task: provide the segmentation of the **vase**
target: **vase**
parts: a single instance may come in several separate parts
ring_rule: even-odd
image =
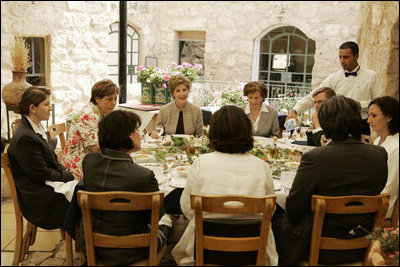
[[[141,102],[144,104],[154,104],[154,91],[150,83],[141,83]]]
[[[167,85],[164,89],[162,86],[163,85],[152,85],[154,89],[154,103],[160,105],[164,105],[169,103],[170,101],[170,95],[169,90]]]
[[[24,71],[12,71],[13,75],[13,80],[9,83],[4,86],[2,90],[2,97],[5,104],[8,108],[8,109],[13,111],[17,114],[18,108],[18,104],[25,90],[32,86],[32,85],[27,82],[26,81],[26,72]]]

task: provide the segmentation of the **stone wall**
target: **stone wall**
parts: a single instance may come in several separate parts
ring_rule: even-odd
[[[365,1],[360,5],[360,15],[359,22],[358,39],[360,47],[360,63],[378,72],[383,86],[387,95],[392,96],[399,100],[399,1],[385,1],[381,2]]]
[[[178,31],[201,31],[206,33],[204,78],[208,80],[223,81],[251,81],[253,67],[254,41],[276,27],[287,25],[295,26],[316,42],[315,64],[313,71],[313,86],[317,85],[330,73],[340,68],[336,52],[339,45],[346,40],[356,40],[358,28],[358,18],[360,2],[344,1],[321,2],[271,1],[216,1],[212,2],[190,1],[128,1],[128,22],[140,35],[140,48],[139,63],[143,65],[145,56],[156,56],[160,67],[166,67],[173,62],[178,62]],[[17,2],[1,1],[1,88],[12,80],[10,56],[10,48],[15,34],[45,38],[48,57],[46,61],[47,67],[47,86],[51,88],[56,109],[56,122],[63,121],[65,107],[78,103],[87,103],[90,97],[90,89],[95,82],[107,76],[108,26],[119,19],[119,8],[118,1],[21,1]],[[140,88],[138,84],[128,85],[128,101],[135,97]],[[1,119],[3,137],[7,131],[5,115]],[[1,108],[4,115],[5,107],[2,101]]]

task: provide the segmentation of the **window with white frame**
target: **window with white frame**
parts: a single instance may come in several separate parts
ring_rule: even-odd
[[[297,97],[305,94],[309,92],[311,87],[312,74],[312,70],[314,63],[315,45],[315,41],[309,38],[301,31],[297,28],[292,26],[285,26],[274,29],[263,36],[259,41],[258,62],[258,80],[264,82],[267,86],[269,90],[269,97],[273,98],[280,97]]]
[[[137,83],[137,67],[139,63],[139,41],[140,37],[133,27],[128,24],[127,29],[127,83]],[[119,22],[110,25],[109,30],[109,37],[108,60],[108,68],[109,72],[108,74],[111,80],[118,84],[119,67]]]

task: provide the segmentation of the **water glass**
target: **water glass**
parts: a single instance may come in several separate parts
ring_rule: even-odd
[[[287,142],[290,137],[291,133],[289,130],[283,130],[282,132],[282,136],[284,140],[285,144]]]
[[[159,137],[161,137],[164,132],[164,127],[162,125],[158,125],[156,126],[155,126],[154,130],[155,130]]]

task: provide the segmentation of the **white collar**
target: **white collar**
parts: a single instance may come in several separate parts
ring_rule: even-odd
[[[360,65],[359,64],[351,71],[344,70],[344,72],[349,73],[355,72],[359,70],[360,69]]]
[[[47,140],[47,136],[41,124],[38,124],[41,126],[39,127],[31,120],[26,116],[24,117],[26,117],[28,121],[31,125],[35,133],[36,133],[42,136],[43,139]]]
[[[260,113],[263,112],[269,112],[268,109],[264,103],[262,103],[261,106]],[[250,114],[251,110],[250,112],[250,105],[248,104],[246,104],[245,110],[244,110],[246,114]]]

